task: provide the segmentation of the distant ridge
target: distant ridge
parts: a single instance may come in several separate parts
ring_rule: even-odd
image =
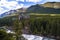
[[[46,3],[41,5],[41,6],[53,8],[60,8],[60,2],[48,2]]]
[[[27,12],[32,13],[36,13],[45,14],[49,13],[47,14],[60,14],[60,2],[48,2],[44,4],[38,4],[30,6],[27,10]]]

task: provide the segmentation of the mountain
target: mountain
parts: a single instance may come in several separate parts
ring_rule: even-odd
[[[0,18],[5,17],[7,16],[16,14],[21,12],[25,12],[26,8],[18,8],[20,9],[12,10],[11,10],[0,15]]]
[[[26,9],[28,10],[25,10],[29,13],[40,13],[43,14],[41,13],[47,14],[45,13],[54,14],[60,14],[60,4],[59,6],[60,2],[56,3],[57,2],[47,2],[47,3],[39,5],[40,4],[33,5]]]
[[[21,9],[17,9],[17,12],[26,12],[27,8],[19,8]]]
[[[0,15],[0,17],[4,17],[12,14],[18,11],[14,10],[11,10],[9,11],[4,13]]]
[[[48,2],[44,4],[39,4],[33,5],[27,8],[20,8],[15,10],[11,10],[0,15],[0,17],[3,17],[16,14],[23,12],[26,13],[34,13],[47,14],[60,14],[60,2]]]
[[[46,7],[53,8],[57,8],[55,9],[60,8],[60,2],[48,2],[44,4],[41,4],[41,6]]]

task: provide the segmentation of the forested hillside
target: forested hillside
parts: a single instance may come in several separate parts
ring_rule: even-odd
[[[33,5],[27,9],[27,12],[31,13],[35,13],[44,14],[60,14],[60,8],[55,8],[57,9],[54,8],[41,6],[38,4],[37,5]]]

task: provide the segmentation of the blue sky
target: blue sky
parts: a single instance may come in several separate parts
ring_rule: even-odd
[[[60,2],[60,0],[0,0],[0,14],[1,14],[7,11],[11,10],[18,9],[22,7],[26,7],[37,4],[37,3],[40,4],[47,2]]]

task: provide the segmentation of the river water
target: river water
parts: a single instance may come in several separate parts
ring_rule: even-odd
[[[45,37],[38,36],[34,35],[22,34],[23,37],[28,40],[56,40],[54,39],[53,39]],[[15,33],[12,31],[8,30],[7,33]]]
[[[28,40],[56,40],[54,39],[53,39],[45,37],[38,36],[34,35],[22,34],[22,36]]]

